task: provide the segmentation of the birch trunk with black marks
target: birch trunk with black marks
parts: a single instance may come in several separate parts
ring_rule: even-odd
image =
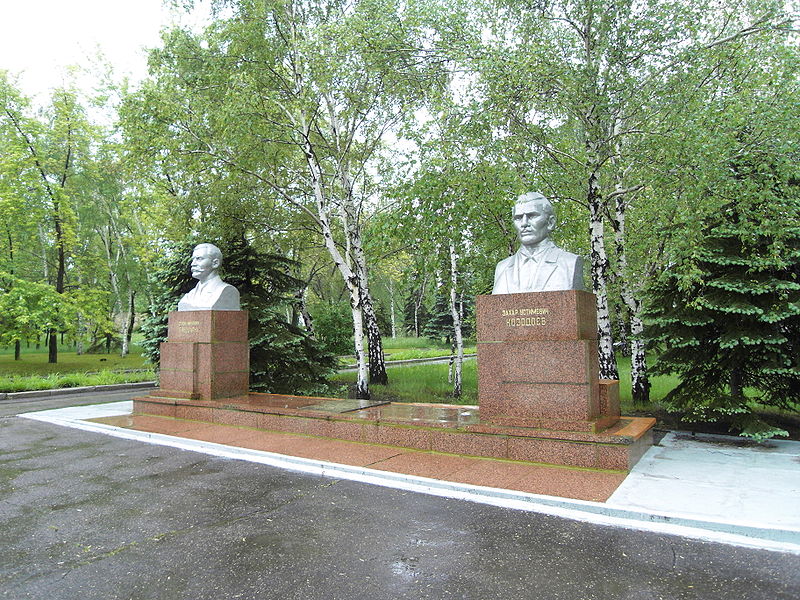
[[[464,353],[461,312],[460,312],[457,300],[457,293],[458,271],[456,251],[454,242],[451,240],[449,245],[450,263],[450,309],[453,320],[455,359],[452,378],[453,388],[452,394],[454,398],[460,398],[462,394],[462,376]]]
[[[629,343],[631,358],[631,374],[632,396],[634,404],[641,405],[648,403],[650,386],[645,353],[646,345],[643,336],[644,326],[641,316],[642,302],[634,290],[628,274],[627,258],[625,248],[625,232],[626,204],[623,192],[615,196],[615,213],[613,223],[617,256],[617,275],[619,282],[621,297],[629,313],[630,329]],[[618,185],[617,191],[622,192]]]
[[[396,320],[396,310],[395,305],[394,290],[393,281],[390,277],[388,288],[390,299],[390,310],[391,328],[392,332],[391,334],[393,339],[397,337]]]
[[[317,219],[322,231],[324,243],[343,279],[349,294],[353,324],[354,342],[354,349],[357,366],[356,398],[363,399],[369,399],[367,362],[364,350],[364,330],[362,298],[358,275],[352,268],[340,251],[335,242],[331,226],[328,202],[325,196],[322,179],[322,172],[309,137],[310,133],[308,126],[302,128],[305,140],[302,146],[309,171],[311,185],[317,210]]]
[[[385,358],[382,345],[382,336],[379,329],[377,318],[368,286],[364,283],[367,276],[365,262],[362,255],[361,260],[357,260],[358,269],[361,274],[359,278],[366,331],[367,337],[369,361],[369,382],[387,386],[388,380],[385,364]]]
[[[128,309],[127,317],[123,326],[122,335],[122,342],[121,356],[124,357],[129,353],[130,344],[132,337],[133,329],[135,321],[135,298],[136,292],[129,288]]]
[[[598,336],[599,375],[601,379],[618,380],[616,358],[614,353],[610,314],[608,305],[607,276],[609,263],[605,247],[602,197],[598,179],[599,162],[597,158],[597,148],[590,142],[586,144],[589,152],[587,201],[590,213],[590,247],[592,286],[592,290],[596,297]]]
[[[366,258],[363,250],[359,212],[354,200],[354,188],[346,155],[341,138],[342,130],[333,99],[324,94],[332,137],[336,150],[336,169],[342,193],[341,202],[341,214],[347,239],[348,254],[351,258],[353,268],[357,276],[361,301],[363,324],[366,331],[369,360],[368,364],[369,382],[384,385],[388,384],[388,376],[386,371],[381,332],[378,325],[377,317],[369,288]],[[347,141],[344,146],[350,145]]]
[[[312,316],[308,311],[306,300],[306,296],[308,288],[304,287],[298,291],[295,296],[296,304],[298,310],[304,326],[309,335],[313,337],[315,335]]]
[[[414,313],[414,332],[416,338],[420,337],[420,331],[419,314],[424,301],[425,289],[427,282],[427,275],[424,274],[421,287],[417,296],[413,301]]]

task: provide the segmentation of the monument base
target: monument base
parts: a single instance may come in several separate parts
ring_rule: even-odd
[[[229,311],[201,310],[197,311],[174,311],[169,314],[168,329],[168,341],[161,344],[160,377],[159,395],[166,397],[211,400],[247,395],[249,383],[248,311]]]
[[[220,401],[209,401],[160,397],[157,389],[150,396],[134,398],[134,415],[152,415],[290,433],[462,455],[541,463],[552,465],[628,472],[651,445],[654,419],[622,417],[611,427],[600,433],[508,426],[482,421],[479,406],[397,403],[376,404],[364,401],[251,393],[247,395]]]
[[[477,296],[477,313],[478,395],[482,418],[486,421],[505,426],[517,426],[598,433],[613,426],[620,418],[618,381],[599,380],[595,297],[592,293],[576,290]]]

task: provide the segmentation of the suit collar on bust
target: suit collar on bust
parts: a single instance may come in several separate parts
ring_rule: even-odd
[[[203,290],[215,287],[220,283],[222,283],[220,276],[217,273],[204,282],[198,282],[195,289],[199,292]]]
[[[550,249],[555,247],[555,244],[548,238],[543,241],[531,251],[523,245],[521,245],[517,253],[518,257],[523,261],[525,261],[532,258],[536,262],[540,261],[543,257],[547,260],[547,254]],[[547,262],[552,262],[552,258],[551,260]]]

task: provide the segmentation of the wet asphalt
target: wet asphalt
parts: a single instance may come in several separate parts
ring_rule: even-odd
[[[134,394],[123,392],[25,401],[24,407],[9,401],[0,404],[0,598],[83,599],[389,599],[398,598],[535,599],[795,599],[800,597],[800,556],[618,528],[280,470],[273,467],[121,439],[11,416],[17,412],[126,399]]]

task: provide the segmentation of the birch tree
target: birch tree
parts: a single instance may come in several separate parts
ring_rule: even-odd
[[[161,114],[152,114],[177,137],[171,147],[182,156],[194,161],[194,170],[222,170],[251,178],[261,186],[262,201],[292,209],[317,229],[348,290],[351,306],[358,370],[357,396],[368,397],[367,359],[362,340],[368,339],[369,379],[379,383],[387,382],[382,344],[369,287],[369,271],[363,245],[363,226],[376,195],[371,167],[389,130],[397,125],[419,100],[428,68],[421,48],[422,28],[393,0],[373,0],[354,3],[318,0],[253,2],[244,0],[227,4],[228,18],[220,19],[200,38],[178,30],[166,35],[164,47],[153,54],[153,84],[140,95],[143,107],[147,96],[158,99]],[[171,87],[166,102],[158,91]]]

